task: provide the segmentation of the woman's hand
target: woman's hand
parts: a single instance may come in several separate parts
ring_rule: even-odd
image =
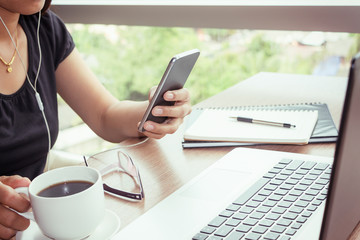
[[[152,113],[155,116],[161,116],[169,118],[164,122],[159,124],[159,123],[148,121],[143,125],[146,131],[142,133],[151,138],[159,139],[163,137],[167,134],[171,134],[175,132],[183,122],[185,116],[191,113],[190,94],[188,90],[184,88],[178,90],[168,91],[164,94],[164,99],[167,101],[175,101],[175,104],[172,106],[157,106],[153,108]],[[151,99],[155,91],[156,87],[153,87],[150,92],[149,99]]]
[[[30,222],[29,220],[19,215],[13,211],[8,208],[11,208],[20,212],[24,212],[28,210],[30,206],[30,202],[25,198],[16,192],[13,188],[21,187],[25,187],[29,186],[30,182],[29,178],[25,178],[18,176],[0,176],[0,239],[9,239],[15,236],[16,232],[25,230],[29,226]]]

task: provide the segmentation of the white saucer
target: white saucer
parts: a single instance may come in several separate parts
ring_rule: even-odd
[[[120,227],[120,220],[118,216],[113,212],[107,209],[103,220],[100,224],[96,229],[93,234],[92,234],[85,240],[100,240],[98,239],[107,240],[112,238],[118,231]],[[31,221],[30,225],[25,231],[19,232],[16,235],[16,240],[51,240],[51,239],[43,235],[36,222],[32,221]]]

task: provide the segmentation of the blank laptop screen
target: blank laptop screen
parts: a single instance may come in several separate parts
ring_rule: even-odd
[[[320,239],[332,240],[347,239],[360,220],[360,53],[353,58],[350,71],[346,96],[342,116],[339,133],[339,139],[336,146],[335,157],[329,189],[328,195],[322,227],[321,235]]]

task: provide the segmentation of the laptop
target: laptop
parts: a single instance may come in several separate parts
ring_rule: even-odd
[[[358,185],[360,181],[360,150],[358,143],[360,136],[360,109],[358,105],[360,101],[360,54],[353,58],[348,81],[348,85],[334,158],[266,150],[253,149],[242,147],[236,148],[202,172],[189,182],[139,217],[115,235],[113,239],[125,240],[150,239],[158,240],[167,239],[177,240],[196,239],[244,239],[248,240],[259,239],[274,239],[278,240],[295,239],[309,240],[316,239],[336,240],[348,238],[360,220],[360,189]]]

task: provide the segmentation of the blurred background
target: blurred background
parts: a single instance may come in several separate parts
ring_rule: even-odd
[[[146,100],[151,87],[158,84],[171,57],[181,52],[195,48],[200,49],[201,54],[185,86],[191,93],[193,105],[231,86],[260,72],[274,72],[334,76],[347,76],[351,57],[360,50],[360,34],[325,32],[282,31],[256,30],[217,29],[149,27],[89,24],[66,24],[76,44],[84,59],[105,87],[115,96],[119,99]],[[60,133],[54,149],[73,153],[89,155],[114,146],[96,136],[67,105],[59,96]]]

